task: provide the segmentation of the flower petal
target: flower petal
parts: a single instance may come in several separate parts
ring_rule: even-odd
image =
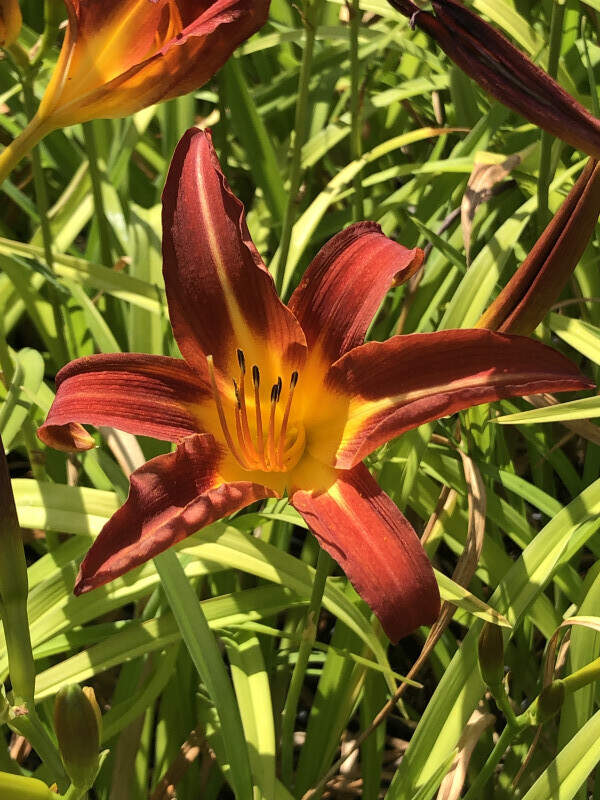
[[[288,304],[304,329],[311,356],[316,349],[328,365],[354,347],[363,343],[366,332],[386,293],[392,284],[397,285],[409,279],[423,263],[423,252],[417,248],[410,250],[386,237],[376,222],[362,222],[351,226],[336,235],[323,247],[309,266]]]
[[[349,352],[333,365],[327,380],[332,391],[329,416],[319,420],[316,416],[307,434],[311,455],[339,468],[348,468],[359,462],[380,445],[408,430],[472,406],[508,397],[546,392],[568,391],[591,388],[594,384],[582,375],[571,362],[555,350],[525,337],[498,334],[484,330],[450,330],[434,333],[397,336],[385,342],[370,342]],[[341,404],[344,394],[346,398],[345,416]]]
[[[195,2],[183,0],[109,0],[105,3],[82,3],[78,0],[66,0],[69,12],[69,24],[61,52],[59,66],[41,103],[40,114],[45,117],[51,115],[57,127],[98,117],[126,116],[159,101],[184,94],[201,86],[220,68],[238,45],[254,33],[267,21],[269,0],[222,0]]]
[[[429,34],[452,60],[470,77],[479,83],[483,89],[506,106],[523,115],[526,119],[578,149],[596,158],[600,158],[600,121],[563,89],[560,85],[494,28],[458,0],[430,0],[433,12],[422,10],[410,0],[388,0],[392,5],[411,19],[412,24]]]
[[[247,365],[259,365],[262,384],[271,387],[280,375],[286,381],[292,371],[302,366],[306,351],[304,335],[295,317],[278,298],[273,281],[250,238],[242,205],[229,188],[212,145],[210,133],[191,128],[184,136],[176,149],[163,194],[163,245],[165,281],[172,325],[181,351],[188,362],[196,367],[204,365],[206,355],[213,354],[215,366],[228,376],[237,375],[238,369],[236,352],[239,347],[244,351]]]
[[[302,515],[322,546],[340,565],[358,592],[376,614],[392,643],[411,633],[420,625],[433,623],[439,613],[440,599],[437,585],[431,565],[414,530],[389,497],[381,490],[364,465],[360,464],[350,470],[330,471],[329,486],[320,490],[300,489],[292,493],[291,502]]]
[[[508,333],[529,334],[534,331],[558,297],[581,258],[595,229],[600,211],[600,165],[594,159],[590,159],[562,205],[553,217],[527,257],[498,296],[481,317],[476,326]]]
[[[225,481],[221,473],[226,461],[225,452],[210,434],[190,436],[178,446],[175,452],[156,457],[132,473],[128,499],[104,527],[81,564],[74,591],[79,594],[104,584],[152,558],[176,543],[215,521],[240,509],[257,500],[276,495],[272,490],[246,480]]]
[[[66,366],[56,375],[57,393],[44,425],[38,431],[39,438],[49,446],[66,451],[89,449],[95,445],[93,440],[78,423],[110,426],[137,435],[144,435],[168,441],[179,441],[201,429],[201,413],[207,408],[212,408],[212,394],[210,386],[181,359],[139,354],[103,354],[77,359]]]

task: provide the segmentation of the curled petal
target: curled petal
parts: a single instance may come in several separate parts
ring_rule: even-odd
[[[418,249],[408,249],[390,239],[383,234],[379,225],[373,222],[362,222],[351,226],[335,236],[323,247],[309,266],[288,304],[302,326],[310,352],[317,351],[329,365],[350,349],[362,343],[369,326],[391,284],[397,285],[406,281],[418,270],[423,260],[423,252]]]
[[[285,380],[304,363],[306,348],[304,335],[295,317],[278,298],[273,281],[250,238],[242,205],[229,188],[213,147],[210,134],[196,129],[189,129],[176,148],[163,195],[163,240],[164,272],[171,323],[182,354],[191,365],[202,368],[209,354],[213,354],[215,366],[223,373],[232,376],[239,372],[237,349],[243,349],[248,370],[254,363],[260,368],[262,384],[267,392],[280,376]]]
[[[385,342],[370,342],[349,352],[332,366],[328,380],[332,393],[332,412],[328,419],[324,418],[306,434],[312,456],[340,468],[350,468],[382,444],[408,430],[475,405],[509,397],[547,392],[569,391],[591,388],[594,384],[583,376],[571,362],[555,350],[525,337],[503,335],[484,330],[449,330],[434,333],[397,336]],[[344,395],[346,399],[345,415],[341,405]]]
[[[495,98],[530,121],[571,145],[596,158],[600,158],[600,122],[554,80],[489,24],[457,0],[430,0],[434,13],[422,10],[409,0],[389,0],[390,4],[407,16],[411,17],[412,23],[430,35],[456,64]]]
[[[578,263],[594,231],[600,212],[600,167],[594,159],[590,159],[577,182],[525,260],[495,300],[478,321],[477,327],[524,335],[532,333],[558,297]]]
[[[260,28],[267,20],[269,0],[199,0],[108,0],[102,3],[85,0],[66,0],[70,17],[58,64],[41,104],[39,114],[43,117],[51,117],[56,127],[99,117],[116,117],[128,115],[159,101],[184,94],[203,85],[225,62],[237,46]]]
[[[74,592],[79,594],[104,584],[152,558],[176,543],[215,521],[240,509],[257,500],[276,495],[273,490],[246,480],[224,481],[222,471],[226,461],[225,452],[209,434],[191,436],[183,441],[173,453],[156,457],[132,473],[130,491],[127,501],[106,524],[82,562]]]
[[[432,567],[413,528],[388,496],[381,490],[364,465],[360,464],[351,470],[329,471],[329,478],[320,490],[298,489],[291,495],[291,502],[301,514],[323,547],[340,565],[358,592],[376,614],[391,641],[395,642],[421,625],[433,623],[439,613],[440,597]]]
[[[86,450],[94,446],[94,441],[78,423],[110,426],[137,435],[144,435],[168,441],[178,441],[198,431],[201,426],[201,414],[206,406],[212,406],[210,385],[186,365],[181,359],[139,354],[112,354],[84,357],[73,361],[59,372],[56,379],[57,393],[46,420],[38,431],[39,438],[49,446],[65,451]]]

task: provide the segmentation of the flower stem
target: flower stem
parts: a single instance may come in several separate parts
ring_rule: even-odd
[[[93,121],[82,124],[85,146],[87,152],[92,189],[96,221],[98,226],[101,260],[104,266],[111,267],[113,263],[111,248],[110,229],[105,210],[102,186],[102,176],[99,164],[94,122]]]
[[[313,0],[305,4],[305,12],[303,18],[305,33],[304,47],[299,77],[298,92],[295,114],[294,137],[289,182],[289,193],[283,223],[281,240],[274,267],[276,287],[280,293],[286,289],[291,276],[286,274],[286,266],[290,248],[293,226],[296,218],[302,169],[302,149],[305,142],[308,124],[308,110],[309,86],[313,59],[316,30],[324,0]]]
[[[351,68],[351,158],[354,162],[362,156],[360,77],[360,65],[358,53],[358,39],[360,28],[361,16],[359,0],[352,0],[352,4],[349,8],[350,12],[350,46]],[[361,221],[364,216],[362,182],[360,172],[353,178],[354,190],[353,204],[354,208],[354,221]]]
[[[542,129],[540,141],[541,149],[538,182],[538,208],[537,212],[539,233],[541,234],[547,223],[550,215],[548,203],[549,187],[552,177],[552,169],[551,160],[554,137]],[[565,0],[557,0],[553,3],[550,29],[549,53],[547,72],[554,79],[557,74],[561,47],[563,23],[566,8]]]
[[[328,554],[323,550],[319,549],[312,591],[304,622],[304,629],[299,649],[283,711],[282,722],[281,747],[281,767],[282,781],[291,788],[293,767],[293,737],[298,703],[311,651],[316,638],[318,617],[319,617],[327,578],[331,565],[331,560]]]
[[[33,117],[29,123],[19,136],[10,143],[0,154],[0,183],[1,185],[14,168],[35,146],[41,139],[51,131],[51,128],[46,120]]]
[[[61,784],[66,784],[67,779],[61,759],[56,746],[50,735],[44,726],[33,705],[25,714],[15,717],[9,724],[10,728],[19,733],[27,739],[48,769],[54,780]]]

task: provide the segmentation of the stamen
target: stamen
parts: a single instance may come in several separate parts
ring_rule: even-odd
[[[241,427],[243,434],[243,442],[242,447],[249,460],[254,463],[261,463],[262,459],[257,452],[253,442],[249,426],[245,397],[245,374],[246,370],[245,357],[242,349],[237,350],[238,361],[240,368],[240,374],[239,393],[236,387],[236,397],[238,397],[238,405],[240,413],[241,423]]]
[[[277,457],[279,466],[283,469],[283,461],[285,444],[285,440],[294,391],[298,381],[298,371],[293,371],[290,382],[290,386],[282,423],[277,450]]]
[[[256,419],[257,437],[257,444],[258,454],[262,465],[266,470],[266,465],[264,457],[264,442],[262,420],[260,401],[260,375],[258,366],[254,365],[252,371],[254,391]]]
[[[271,468],[275,466],[276,462],[275,443],[275,419],[276,407],[278,402],[281,389],[281,379],[279,378],[277,384],[273,385],[271,392],[271,404],[268,435],[267,444],[267,457],[269,465]]]
[[[230,432],[229,432],[219,392],[217,388],[214,367],[213,355],[208,355],[207,362],[209,371],[210,379],[220,424],[226,443],[235,459],[239,462],[242,467],[248,468],[249,466],[239,453],[233,442]]]

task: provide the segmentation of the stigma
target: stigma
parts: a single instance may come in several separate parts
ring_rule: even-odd
[[[297,371],[293,371],[286,388],[280,375],[271,388],[268,404],[261,397],[261,375],[258,365],[252,365],[251,376],[252,389],[246,385],[247,367],[244,351],[237,349],[237,358],[239,369],[238,377],[231,379],[234,393],[233,412],[233,425],[231,425],[231,399],[218,389],[212,355],[207,357],[208,367],[213,395],[221,429],[228,448],[243,469],[249,471],[285,472],[296,464],[304,450],[305,438],[303,425],[289,425],[293,399],[299,376]]]

